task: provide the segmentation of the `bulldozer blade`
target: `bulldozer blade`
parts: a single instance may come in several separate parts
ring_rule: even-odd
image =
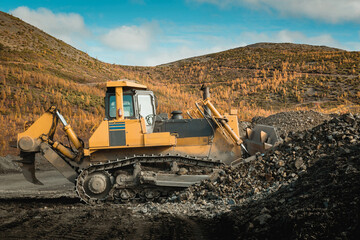
[[[38,180],[35,175],[35,153],[28,153],[24,154],[21,154],[22,159],[20,160],[14,160],[14,162],[21,163],[20,166],[22,170],[22,172],[26,180],[34,184],[39,185],[43,185],[43,183]]]
[[[246,128],[246,137],[247,139],[251,139],[253,133],[252,129],[248,128]]]
[[[253,129],[247,128],[246,131],[246,137],[244,140],[245,145],[249,155],[253,155],[257,153],[258,152],[263,153],[268,149],[269,149],[276,144],[279,140],[278,136],[277,135],[276,130],[274,127],[266,125],[261,125],[257,124]]]
[[[268,134],[266,132],[262,131],[260,133],[260,141],[261,143],[265,143],[268,137]]]

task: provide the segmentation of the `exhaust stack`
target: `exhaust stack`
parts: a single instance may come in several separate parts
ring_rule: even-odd
[[[210,95],[209,88],[208,86],[205,86],[205,84],[203,84],[200,90],[203,91],[203,100],[205,101],[206,99],[210,99]],[[212,116],[211,115],[211,112],[208,106],[205,105],[204,108],[204,114],[208,117]]]

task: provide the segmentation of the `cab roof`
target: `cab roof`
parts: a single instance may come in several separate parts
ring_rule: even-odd
[[[108,81],[106,86],[109,87],[125,87],[135,89],[141,89],[146,90],[147,88],[147,86],[140,84],[139,84],[132,80],[124,79],[120,79],[122,80],[112,81]]]

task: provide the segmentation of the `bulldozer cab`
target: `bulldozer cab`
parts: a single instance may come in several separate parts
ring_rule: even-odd
[[[146,127],[147,133],[151,133],[153,131],[154,121],[154,116],[156,115],[155,98],[153,92],[146,90],[146,86],[131,82],[120,81],[118,82],[109,82],[107,88],[105,99],[105,117],[109,120],[139,119],[144,118]]]

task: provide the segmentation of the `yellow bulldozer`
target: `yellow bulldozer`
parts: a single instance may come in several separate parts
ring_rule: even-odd
[[[165,114],[156,114],[156,108],[157,102],[153,92],[143,85],[130,80],[108,81],[105,99],[105,117],[89,140],[87,149],[55,106],[46,111],[42,116],[23,132],[18,134],[17,143],[21,159],[19,161],[26,179],[35,184],[43,184],[35,177],[35,154],[40,153],[60,172],[71,182],[75,184],[76,192],[82,201],[93,204],[106,201],[125,202],[136,199],[145,201],[159,199],[167,196],[172,192],[202,181],[216,177],[222,165],[231,165],[240,162],[244,152],[250,155],[264,151],[272,147],[278,140],[275,129],[269,126],[257,126],[253,129],[247,129],[246,136],[240,138],[238,120],[235,112],[222,115],[210,101],[209,88],[203,87],[203,98],[195,103],[195,107],[187,112],[187,117],[183,118],[182,111],[173,111],[170,118]],[[54,134],[59,121],[70,142],[67,147],[64,143],[56,141]]]

